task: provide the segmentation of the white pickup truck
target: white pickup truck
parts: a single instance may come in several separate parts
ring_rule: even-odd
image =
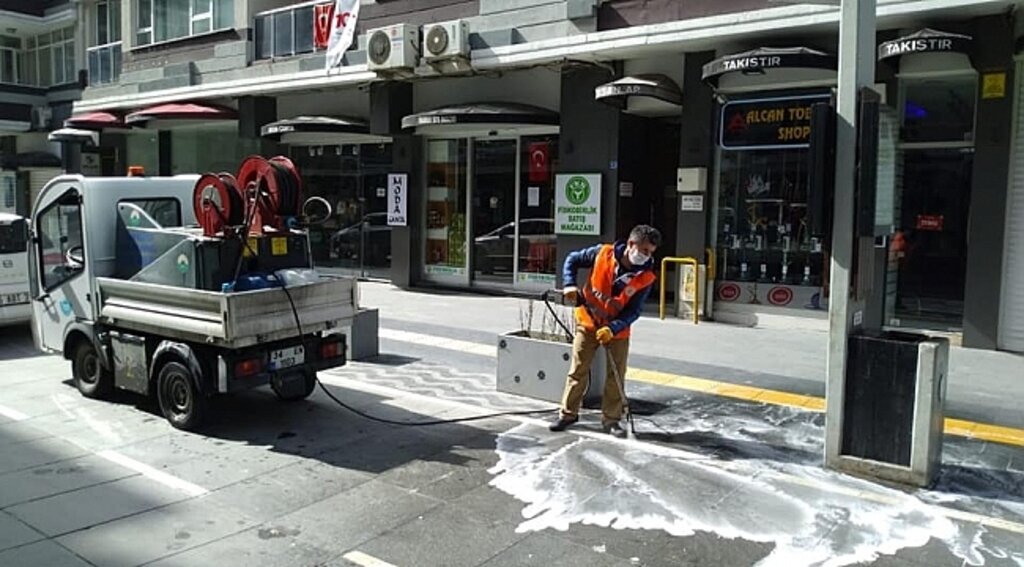
[[[358,301],[356,280],[349,278],[321,278],[313,271],[306,232],[291,229],[244,239],[206,236],[195,226],[194,201],[198,176],[101,178],[68,175],[55,178],[42,190],[33,209],[29,247],[33,332],[38,348],[61,353],[71,361],[74,384],[86,397],[103,397],[116,388],[155,396],[165,417],[177,428],[194,430],[202,424],[210,396],[269,384],[281,399],[304,399],[316,388],[316,371],[346,364],[346,337],[338,331],[351,325]],[[281,271],[303,274],[298,283],[282,286]]]

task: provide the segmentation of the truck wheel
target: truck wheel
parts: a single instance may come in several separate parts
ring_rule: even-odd
[[[191,371],[184,365],[176,361],[164,363],[157,377],[157,389],[159,405],[162,413],[172,426],[178,429],[189,431],[196,431],[205,419],[207,401],[203,393],[199,391]]]
[[[294,384],[282,384],[279,376],[271,380],[271,387],[277,397],[283,401],[299,401],[307,398],[312,394],[316,387],[316,373],[312,371],[303,374],[301,387]]]
[[[93,344],[87,340],[82,340],[75,349],[72,362],[73,383],[84,397],[95,399],[102,399],[110,395],[113,389],[113,379],[112,372],[103,366],[98,353]]]

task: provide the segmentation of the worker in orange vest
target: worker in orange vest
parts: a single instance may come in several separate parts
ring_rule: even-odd
[[[604,346],[608,357],[607,363],[614,366],[618,372],[608,374],[602,397],[602,427],[604,431],[618,437],[625,437],[625,432],[620,425],[624,401],[621,393],[625,383],[620,385],[615,379],[624,380],[627,366],[630,327],[637,319],[656,279],[653,255],[661,240],[660,231],[648,225],[640,225],[633,228],[626,242],[598,245],[571,253],[566,259],[563,272],[564,296],[568,303],[580,305],[575,309],[576,327],[571,364],[558,418],[548,429],[560,432],[578,421],[582,401],[588,387],[589,371],[598,346]],[[582,268],[591,268],[590,277],[581,290],[576,283],[577,271]]]

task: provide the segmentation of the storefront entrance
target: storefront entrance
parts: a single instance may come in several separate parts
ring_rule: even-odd
[[[924,79],[906,79],[901,83],[902,129],[901,149],[903,169],[898,230],[890,247],[889,299],[895,298],[895,305],[886,306],[890,325],[959,328],[962,324],[967,254],[967,235],[974,157],[974,136],[976,75],[972,72]]]
[[[500,138],[432,139],[427,141],[427,191],[424,277],[439,283],[506,289],[543,289],[555,286],[554,178],[558,141],[556,134]]]

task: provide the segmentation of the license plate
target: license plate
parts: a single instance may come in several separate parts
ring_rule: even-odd
[[[278,370],[303,364],[305,360],[304,348],[301,346],[296,346],[270,352],[269,370]]]
[[[0,305],[13,305],[17,304],[28,303],[29,299],[29,293],[15,293],[13,294],[0,294]]]

